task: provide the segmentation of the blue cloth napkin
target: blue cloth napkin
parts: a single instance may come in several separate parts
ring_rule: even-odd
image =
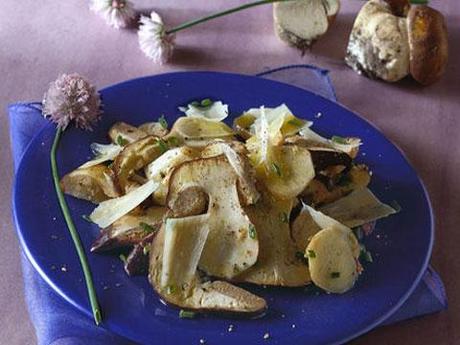
[[[91,319],[81,313],[68,304],[50,288],[33,268],[23,254],[22,263],[25,286],[25,297],[31,319],[35,328],[39,345],[100,345],[104,344],[125,345],[134,343],[110,332],[101,327],[96,327]],[[443,284],[437,273],[429,267],[418,287],[401,308],[387,320],[383,324],[387,324],[443,310],[447,307],[447,300]],[[16,103],[9,106],[10,134],[15,170],[27,146],[35,134],[49,122],[41,117],[41,103]],[[335,101],[336,95],[327,70],[307,65],[291,65],[259,73],[258,76],[291,84],[308,90]]]

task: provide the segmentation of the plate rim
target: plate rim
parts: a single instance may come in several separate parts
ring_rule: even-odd
[[[204,74],[225,75],[231,77],[241,77],[253,79],[262,79],[270,83],[281,84],[285,86],[298,89],[311,94],[322,99],[323,101],[333,103],[353,114],[382,135],[389,143],[395,147],[398,152],[404,159],[414,174],[423,191],[423,195],[429,211],[430,225],[430,237],[427,251],[425,257],[418,273],[411,286],[393,306],[389,310],[367,326],[345,338],[336,341],[330,344],[343,344],[364,334],[374,329],[380,325],[398,310],[408,299],[419,284],[429,264],[432,254],[435,237],[435,216],[428,190],[423,180],[406,154],[394,141],[387,137],[379,127],[362,116],[336,100],[331,100],[312,91],[283,82],[264,78],[258,75],[250,75],[230,72],[197,70],[198,71],[178,71],[156,74],[134,78],[111,84],[105,87],[98,89],[99,92],[110,92],[111,89],[131,83],[158,77],[167,77],[171,75]],[[89,317],[92,317],[92,313],[72,299],[49,278],[39,265],[33,256],[28,247],[20,229],[18,215],[16,210],[19,179],[18,180],[19,172],[24,169],[25,162],[24,157],[31,151],[35,143],[42,134],[54,125],[50,122],[37,132],[30,140],[20,157],[19,163],[15,171],[12,192],[12,211],[15,230],[19,240],[20,246],[29,261],[40,276],[58,295],[75,308]],[[103,328],[114,332],[119,336],[124,337],[124,335],[115,331],[112,327],[102,324]]]

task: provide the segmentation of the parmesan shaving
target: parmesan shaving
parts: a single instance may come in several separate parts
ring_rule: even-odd
[[[223,121],[227,117],[229,112],[227,104],[224,104],[220,101],[216,101],[211,105],[207,107],[203,107],[195,106],[191,104],[187,105],[187,107],[181,107],[178,109],[182,111],[189,117],[203,117],[209,120],[216,121]]]
[[[91,148],[95,156],[93,159],[83,164],[78,168],[87,168],[110,160],[114,160],[117,155],[124,149],[120,146],[115,144],[107,144],[107,145],[96,143],[91,144]]]

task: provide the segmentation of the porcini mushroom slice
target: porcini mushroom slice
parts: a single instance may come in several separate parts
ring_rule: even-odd
[[[117,122],[110,128],[109,132],[109,136],[113,143],[120,144],[118,145],[124,146],[139,140],[147,136],[147,133],[135,127],[124,122]]]
[[[278,36],[289,44],[301,49],[305,49],[327,32],[329,26],[334,19],[339,10],[340,6],[339,0],[316,0],[302,1],[298,1],[278,2],[273,4],[273,10],[275,30]]]
[[[314,177],[315,173],[314,166],[309,151],[305,148],[293,145],[285,145],[281,146],[276,146],[272,148],[270,157],[267,164],[260,164],[256,169],[258,178],[263,182],[268,191],[277,198],[284,199],[291,199],[300,194]]]
[[[310,282],[310,278],[308,268],[303,259],[298,254],[303,255],[305,247],[299,250],[291,237],[289,223],[290,214],[292,209],[293,200],[277,200],[273,198],[265,191],[257,204],[246,207],[246,211],[258,230],[259,248],[259,256],[256,264],[235,278],[236,281],[253,283],[263,285],[290,286],[304,286]]]
[[[60,182],[61,187],[64,193],[71,195],[77,198],[87,200],[97,204],[110,198],[116,197],[119,195],[113,180],[113,172],[106,166],[102,164],[98,164],[85,168],[79,168],[65,175]]]
[[[179,226],[192,236],[183,236],[179,242],[176,237],[172,237],[165,247],[165,226],[162,227],[153,241],[150,251],[149,280],[153,287],[164,301],[182,308],[203,312],[217,312],[234,313],[251,315],[263,312],[266,308],[265,300],[229,283],[220,281],[202,282],[196,272],[188,281],[181,277],[189,277],[199,258],[199,247],[206,233],[200,226],[207,222],[206,218],[210,215],[193,216],[191,221],[196,226],[184,227],[183,221],[188,222],[187,218],[177,219],[169,225],[173,227]],[[162,286],[164,252],[182,252],[179,262],[173,266],[185,274],[172,273],[181,283],[173,283],[181,286],[168,285]],[[191,235],[192,230],[198,230],[198,235]],[[184,246],[188,248],[193,248],[193,250],[180,250]],[[173,268],[166,263],[166,267]],[[166,275],[169,279],[170,275]]]
[[[139,126],[138,129],[148,135],[152,135],[158,137],[162,137],[168,134],[168,129],[163,125],[159,122],[148,122]]]
[[[182,190],[174,201],[172,207],[171,206],[172,217],[178,218],[197,215],[201,214],[206,213],[208,208],[209,202],[209,197],[205,191],[201,187],[197,186],[191,186]]]
[[[256,229],[241,206],[237,190],[238,176],[224,155],[215,157],[199,159],[184,163],[175,169],[171,175],[167,203],[174,213],[174,204],[181,192],[190,187],[199,187],[209,196],[208,212],[209,216],[209,235],[200,260],[199,267],[210,275],[229,279],[249,268],[256,262],[258,253],[258,244]]]
[[[156,232],[161,225],[167,210],[166,208],[154,206],[140,212],[132,212],[122,217],[109,226],[101,230],[100,234],[91,246],[91,251],[99,252],[109,250],[116,248],[131,246],[140,242],[150,234]]]
[[[388,216],[397,212],[393,208],[379,201],[373,193],[367,188],[359,188],[348,195],[322,207],[318,210],[350,228],[356,227],[368,223]]]
[[[313,236],[306,249],[305,255],[308,259],[311,278],[314,284],[327,291],[333,293],[343,293],[352,288],[359,275],[357,266],[360,249],[359,244],[351,230],[335,227],[329,227],[323,229]]]
[[[205,147],[202,152],[202,158],[211,157],[224,154],[230,164],[238,176],[238,191],[242,203],[246,205],[256,203],[260,196],[260,195],[256,187],[256,182],[255,171],[246,155],[246,149],[243,144],[236,142],[216,142]]]
[[[410,71],[414,79],[420,83],[426,85],[432,84],[441,78],[445,71],[448,58],[448,38],[446,24],[443,15],[436,10],[427,6],[412,6],[408,15],[407,21],[409,37],[410,55]]]
[[[121,189],[125,192],[130,177],[138,170],[142,169],[165,152],[164,142],[162,142],[159,138],[152,136],[148,136],[126,146],[123,150],[117,157],[114,162],[113,167],[116,177],[116,181]]]

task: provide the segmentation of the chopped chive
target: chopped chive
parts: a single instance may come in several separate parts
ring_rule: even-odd
[[[151,233],[155,231],[155,228],[148,224],[144,222],[140,222],[139,225],[141,228],[142,226],[143,231],[147,233]]]
[[[127,259],[125,255],[124,254],[120,254],[119,257],[120,260],[125,264],[127,263]]]
[[[176,290],[175,286],[173,285],[168,285],[166,289],[167,294],[173,294]]]
[[[89,216],[87,215],[82,215],[81,217],[88,222],[93,223],[93,222]]]
[[[148,254],[150,251],[150,245],[145,245],[147,246],[143,247],[143,253],[144,255],[148,255]]]
[[[316,254],[315,251],[311,250],[308,250],[307,253],[309,258],[316,258]]]
[[[363,239],[364,235],[364,234],[363,230],[361,226],[354,228],[354,233],[356,237],[359,241]]]
[[[275,174],[276,172],[276,175],[281,176],[281,170],[279,166],[274,162],[273,162],[271,166],[272,169]]]
[[[201,102],[201,106],[203,107],[207,107],[211,106],[214,103],[211,99],[207,98],[205,100],[204,98]]]
[[[158,121],[160,124],[164,129],[168,129],[168,123],[163,113],[159,118]]]
[[[196,101],[191,102],[189,105],[190,105],[194,107],[199,107],[200,106],[200,102]]]
[[[331,272],[331,278],[336,279],[340,277],[340,272]]]
[[[293,126],[299,127],[303,125],[303,123],[300,119],[296,118],[289,120],[288,123],[289,124]]]
[[[196,313],[192,311],[188,311],[184,310],[181,309],[179,313],[179,317],[181,318],[185,318],[190,319],[195,318],[196,314]]]
[[[169,148],[166,142],[161,139],[158,139],[157,142],[161,151],[161,153],[162,153],[166,152]]]
[[[421,5],[425,5],[429,3],[429,1],[427,0],[410,0],[411,4]]]
[[[118,135],[116,139],[116,143],[120,146],[126,146],[128,143],[128,141],[120,135]]]
[[[255,239],[257,234],[256,235],[256,230],[253,224],[250,224],[249,227],[249,237],[253,239]]]
[[[340,144],[346,144],[344,145],[348,144],[348,142],[346,138],[338,136],[334,136],[330,139],[334,142]]]
[[[287,223],[289,222],[289,218],[287,213],[285,212],[281,212],[279,218],[282,223]]]
[[[365,261],[366,262],[371,263],[373,262],[373,258],[371,252],[367,250],[365,246],[362,244],[360,245],[361,249],[360,254],[360,259]]]
[[[178,138],[173,136],[173,137],[168,138],[167,140],[167,144],[169,144],[171,146],[178,146],[179,144],[179,140]]]

